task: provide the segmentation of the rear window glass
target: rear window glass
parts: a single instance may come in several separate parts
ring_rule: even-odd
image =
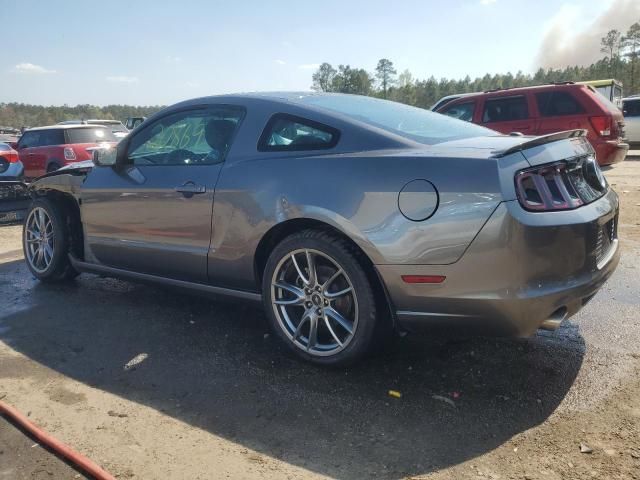
[[[623,113],[625,117],[640,117],[640,97],[636,100],[629,100],[623,101]]]
[[[97,128],[74,128],[66,130],[67,139],[67,143],[73,144],[82,143],[89,143],[112,142],[118,141],[111,130],[103,127]]]
[[[296,101],[336,112],[350,118],[421,143],[430,144],[471,137],[493,135],[497,133],[482,127],[461,121],[427,110],[390,101],[355,95],[311,95],[298,97]]]
[[[584,113],[584,109],[570,93],[562,91],[546,91],[535,94],[539,112],[543,116],[559,116],[580,114]]]
[[[620,109],[614,104],[605,96],[602,93],[590,86],[588,86],[588,91],[592,93],[603,106],[610,112],[615,113],[620,113]]]
[[[527,101],[525,96],[515,96],[511,97],[507,97],[490,99],[486,100],[483,115],[483,122],[487,123],[520,120],[528,118],[529,116]]]
[[[335,129],[312,121],[288,115],[278,114],[273,117],[269,122],[261,138],[259,146],[259,150],[276,150],[280,151],[293,150],[314,150],[332,148],[337,142],[339,134]]]
[[[473,117],[475,109],[475,102],[467,102],[450,106],[444,109],[442,113],[451,117],[469,122],[473,120]]]
[[[0,151],[10,151],[11,149],[12,148],[8,145],[3,143],[0,143]]]

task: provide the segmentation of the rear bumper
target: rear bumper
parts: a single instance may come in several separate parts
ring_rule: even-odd
[[[600,165],[609,165],[623,161],[625,158],[629,149],[629,145],[627,143],[623,143],[616,140],[604,141],[594,144],[594,148],[596,152],[596,159]]]
[[[611,189],[604,197],[591,204],[576,210],[563,212],[531,213],[523,211],[517,202],[505,202],[500,205],[458,262],[448,265],[376,265],[385,284],[394,307],[399,326],[408,330],[437,326],[458,326],[487,333],[497,333],[518,336],[529,336],[542,326],[549,327],[579,311],[602,286],[614,271],[619,261],[618,239],[608,244],[606,251],[597,252],[598,236],[603,228],[616,221],[618,210],[618,197]],[[442,275],[447,278],[442,284],[407,284],[402,281],[401,275]]]

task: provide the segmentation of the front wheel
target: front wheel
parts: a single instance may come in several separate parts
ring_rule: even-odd
[[[44,282],[51,282],[71,279],[78,275],[77,271],[73,268],[68,257],[69,245],[68,228],[61,208],[49,199],[42,198],[34,201],[29,210],[23,228],[23,251],[28,268],[35,277]]]
[[[335,366],[345,366],[358,360],[368,353],[373,343],[376,321],[376,307],[372,287],[364,269],[358,252],[340,237],[322,231],[308,230],[290,236],[277,245],[268,259],[263,278],[263,291],[265,306],[271,326],[281,340],[299,357],[317,364]]]

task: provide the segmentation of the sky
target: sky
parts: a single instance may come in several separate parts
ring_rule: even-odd
[[[360,1],[338,0],[309,1],[299,0],[208,0],[152,1],[0,0],[0,20],[3,48],[0,57],[0,102],[21,102],[46,105],[109,104],[158,105],[204,95],[236,92],[282,90],[309,90],[313,72],[320,63],[347,64],[373,72],[380,57],[392,60],[398,72],[408,69],[415,78],[481,76],[487,73],[534,72],[539,66],[577,59],[589,63],[600,55],[598,51],[573,52],[574,38],[584,39],[586,31],[597,43],[599,31],[614,23],[640,21],[640,0],[561,1],[555,0],[376,0]]]

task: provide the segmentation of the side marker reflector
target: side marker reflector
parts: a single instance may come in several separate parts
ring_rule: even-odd
[[[443,283],[447,276],[435,275],[402,275],[402,279],[405,283],[414,284],[438,284]]]

